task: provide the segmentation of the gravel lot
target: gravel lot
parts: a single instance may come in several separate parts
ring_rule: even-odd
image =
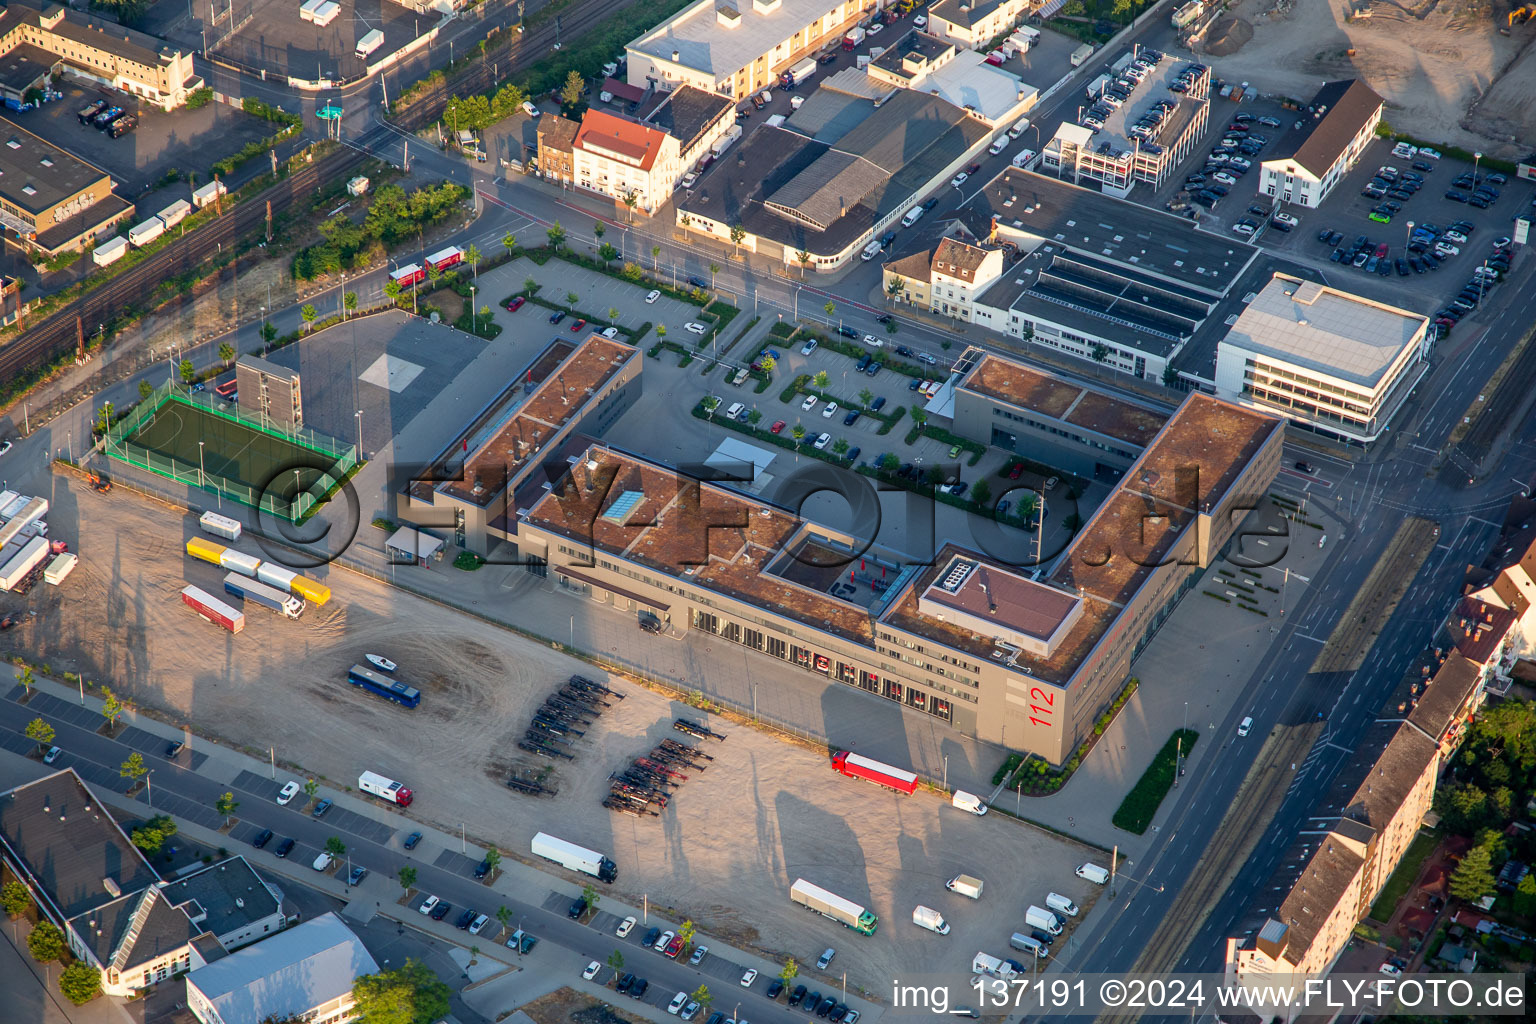
[[[502,784],[510,767],[528,757],[514,747],[534,707],[582,664],[521,638],[361,577],[333,572],[334,600],[294,623],[251,608],[244,632],[234,637],[192,615],[175,596],[186,581],[217,591],[223,573],[184,556],[182,544],[196,529],[193,519],[119,489],[105,498],[56,476],[51,521],[60,536],[80,538],[86,557],[63,589],[41,588],[26,599],[38,617],[0,636],[4,648],[111,685],[167,718],[261,754],[274,743],[285,759],[344,788],[366,767],[407,781],[419,794],[411,813],[447,830],[465,823],[469,834],[525,858],[532,833],[542,828],[614,855],[622,870],[613,898],[671,908],[695,918],[703,931],[776,955],[812,961],[823,947],[833,944],[852,980],[883,989],[889,977],[916,964],[959,969],[978,948],[1002,954],[1027,905],[1053,888],[1082,902],[1095,894],[1071,870],[1092,853],[997,814],[978,820],[926,795],[905,798],[830,773],[824,753],[732,724],[718,726],[730,738],[705,749],[717,758],[704,773],[682,785],[660,820],[616,815],[599,806],[608,774],[664,737],[678,737],[669,724],[683,706],[624,681],[611,684],[629,695],[577,742],[575,763],[560,762],[552,779],[561,792],[553,800],[516,796]],[[866,941],[825,920],[800,914],[787,899],[787,886],[800,875],[868,905],[884,919],[878,936]],[[385,651],[425,696],[415,712],[367,699],[342,682],[346,668],[368,651]],[[939,908],[955,929],[946,940],[908,923],[918,902]],[[991,883],[977,904],[944,891],[943,880],[965,870]],[[994,869],[1002,863],[1030,865],[1021,885]]]

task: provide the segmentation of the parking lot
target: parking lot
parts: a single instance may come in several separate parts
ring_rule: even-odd
[[[337,0],[341,7],[334,20],[325,26],[298,17],[294,5],[273,0],[234,0],[232,16],[221,11],[207,33],[210,51],[241,64],[307,80],[360,76],[365,73],[367,62],[377,62],[436,25],[440,16],[435,10],[422,14],[383,0]],[[383,31],[384,43],[364,60],[355,56],[357,41],[373,30]]]
[[[1297,115],[1265,99],[1237,104],[1213,96],[1209,138],[1172,177],[1171,182],[1145,202],[1161,206],[1195,199],[1200,187],[1215,187],[1228,193],[1198,213],[1202,229],[1251,240],[1275,253],[1318,268],[1331,285],[1427,315],[1441,311],[1469,282],[1477,266],[1494,255],[1493,240],[1512,235],[1512,218],[1532,210],[1533,186],[1520,180],[1490,181],[1487,167],[1478,169],[1479,183],[1501,193],[1483,209],[1445,197],[1458,177],[1473,174],[1473,165],[1447,157],[1393,156],[1393,144],[1379,138],[1367,147],[1355,168],[1339,182],[1318,209],[1280,203],[1258,192],[1260,162],[1270,155]],[[1237,156],[1252,162],[1246,172],[1212,167],[1206,161],[1242,115],[1247,132],[1231,130],[1233,140],[1267,136],[1265,145],[1238,151]],[[1204,173],[1206,181],[1187,188],[1187,176]],[[1362,194],[1375,178],[1388,187]],[[1471,197],[1472,187],[1454,189],[1463,198]],[[1392,182],[1376,178],[1384,167]],[[1319,236],[1342,236],[1326,245]],[[1437,240],[1453,249],[1435,250]],[[1463,230],[1447,236],[1458,221]]]
[[[107,171],[119,184],[118,193],[131,199],[172,170],[196,174],[201,183],[210,179],[209,168],[214,162],[274,133],[277,126],[214,101],[197,110],[183,109],[168,113],[153,107],[142,107],[129,95],[66,76],[58,85],[64,98],[25,112],[7,111],[5,116],[71,154]],[[79,122],[77,112],[100,98],[130,111],[139,110],[139,125],[117,139]]]

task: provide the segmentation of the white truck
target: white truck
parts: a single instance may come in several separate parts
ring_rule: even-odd
[[[918,906],[914,908],[912,917],[913,923],[921,927],[941,935],[948,935],[951,927],[937,910],[924,906]]]
[[[570,870],[593,876],[606,883],[611,883],[617,878],[617,867],[613,861],[599,852],[587,849],[545,833],[539,832],[532,840],[531,848],[533,854],[558,864]]]
[[[332,0],[326,0],[313,9],[310,20],[318,26],[325,27],[334,22],[340,12],[340,5]]]
[[[864,935],[874,935],[878,925],[878,918],[874,913],[859,905],[812,883],[802,878],[795,881],[790,890],[790,897],[793,902],[805,907]]]
[[[949,890],[972,899],[979,899],[983,893],[984,881],[978,878],[964,874],[960,874],[945,883]]]
[[[1007,979],[1015,977],[1018,972],[1009,964],[1001,959],[983,952],[978,952],[973,959],[972,970],[974,974]]]
[[[798,86],[803,84],[814,75],[818,67],[815,57],[807,57],[792,68],[785,72],[783,76],[791,86]]]
[[[384,42],[384,35],[380,30],[375,29],[370,31],[358,40],[355,53],[359,59],[365,59],[380,48]]]
[[[413,791],[398,782],[371,771],[363,771],[359,778],[359,789],[364,792],[381,798],[390,803],[403,807],[409,805],[413,799]]]
[[[775,114],[766,119],[765,124],[766,127],[780,127],[786,122],[786,116],[781,114]]]
[[[1104,91],[1113,80],[1109,74],[1100,74],[1085,88],[1085,97],[1090,104],[1100,98]]]
[[[712,150],[717,157],[723,154],[736,142],[743,136],[743,130],[740,124],[733,124],[712,146]]]
[[[842,45],[844,50],[851,50],[862,44],[868,34],[865,29],[861,27],[855,27],[845,34]]]
[[[1026,924],[1032,928],[1038,928],[1054,936],[1061,934],[1063,927],[1061,921],[1052,913],[1037,906],[1032,905],[1027,908],[1026,915]]]

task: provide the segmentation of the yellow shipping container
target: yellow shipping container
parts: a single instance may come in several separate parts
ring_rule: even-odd
[[[188,540],[186,546],[187,553],[191,556],[221,566],[221,558],[226,550],[225,546],[201,538],[195,537]]]
[[[329,601],[332,592],[328,587],[304,576],[298,576],[291,582],[291,591],[318,606],[323,605]]]

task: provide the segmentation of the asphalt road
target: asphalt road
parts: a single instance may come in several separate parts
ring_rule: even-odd
[[[522,927],[537,937],[605,965],[598,980],[611,980],[613,972],[605,964],[615,948],[623,951],[627,970],[651,982],[643,1001],[664,1008],[678,991],[692,992],[705,983],[715,998],[714,1008],[728,1011],[740,1000],[744,1015],[755,1021],[788,1023],[806,1017],[780,1003],[769,1004],[762,996],[773,976],[764,972],[747,990],[739,984],[746,967],[732,959],[724,945],[701,935],[698,941],[713,950],[697,968],[640,948],[647,927],[638,924],[625,940],[613,933],[625,914],[599,908],[586,924],[567,918],[572,897],[552,890],[527,890],[521,899],[491,889],[471,877],[480,857],[446,849],[433,854],[430,841],[413,851],[404,851],[402,842],[415,825],[392,816],[382,804],[366,815],[336,805],[322,818],[275,802],[275,793],[292,775],[278,770],[276,782],[267,775],[247,771],[232,787],[239,806],[231,845],[248,842],[264,828],[276,833],[266,848],[271,853],[282,837],[294,838],[297,844],[287,859],[297,866],[310,864],[331,836],[339,836],[347,846],[346,863],[392,879],[405,863],[417,868],[418,903],[430,892],[453,904],[446,920],[452,923],[467,906],[492,915],[501,904],[510,909],[509,928]],[[212,807],[229,786],[199,774],[207,758],[195,752],[167,762],[165,738],[131,726],[113,740],[94,731],[103,722],[98,713],[41,693],[27,707],[16,702],[23,691],[17,686],[0,700],[0,728],[5,729],[3,744],[12,754],[23,755],[33,746],[22,734],[27,722],[43,713],[58,731],[54,742],[63,751],[57,767],[73,767],[93,785],[124,792],[117,768],[136,749],[153,771],[150,781],[155,812],[170,813],[214,828],[223,823]],[[465,945],[476,940],[465,932]],[[320,797],[337,795],[322,789]],[[667,928],[659,918],[650,923]]]

